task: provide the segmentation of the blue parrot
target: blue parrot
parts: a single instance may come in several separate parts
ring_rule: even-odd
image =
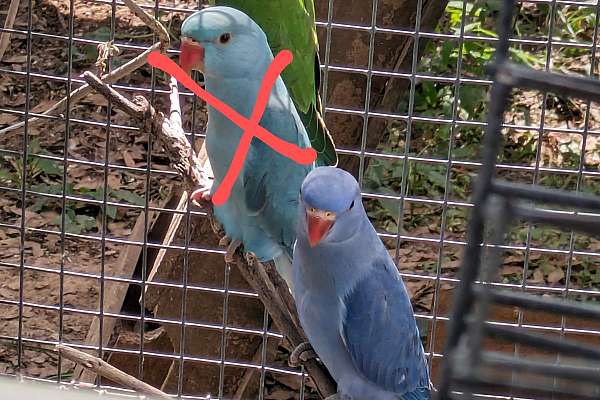
[[[239,243],[243,244],[245,251],[252,253],[261,261],[274,260],[277,270],[291,287],[291,260],[295,236],[298,195],[303,179],[315,165],[300,165],[276,152],[261,141],[254,138],[243,168],[235,183],[228,201],[224,205],[213,208],[215,215],[232,242],[228,250],[229,257]],[[229,105],[246,118],[250,118],[263,77],[274,58],[264,33],[254,21],[241,11],[227,7],[210,7],[194,13],[184,21],[181,31],[182,37],[180,64],[188,73],[192,70],[203,71],[206,90]],[[275,135],[302,148],[310,147],[310,140],[286,87],[279,76],[273,88],[260,124]],[[220,185],[226,174],[243,132],[240,128],[217,110],[209,105],[206,138],[206,149],[214,176],[214,188]],[[209,188],[203,188],[201,197],[205,199]]]
[[[335,167],[319,167],[309,173],[301,186],[297,232],[293,263],[293,278],[294,296],[301,324],[315,352],[331,373],[338,386],[338,397],[350,400],[418,400],[429,399],[432,388],[426,359],[408,294],[394,262],[368,219],[362,204],[359,185],[351,174]]]

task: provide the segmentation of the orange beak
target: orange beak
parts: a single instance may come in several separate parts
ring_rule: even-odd
[[[203,47],[198,43],[188,38],[182,38],[180,48],[180,58],[179,56],[180,65],[184,71],[188,74],[190,74],[192,70],[204,70],[204,59],[205,51]]]
[[[333,220],[325,219],[313,214],[307,213],[307,219],[308,231],[309,243],[311,247],[315,247],[321,240],[330,229],[334,222]]]

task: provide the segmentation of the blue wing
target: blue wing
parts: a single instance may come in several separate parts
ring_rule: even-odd
[[[429,399],[429,375],[426,361],[409,297],[402,281],[391,259],[387,257],[374,263],[371,273],[367,274],[345,298],[346,314],[342,324],[342,336],[356,368],[363,373],[367,379],[388,391],[397,393],[407,400]]]
[[[272,239],[284,246],[290,258],[295,237],[298,195],[303,179],[313,166],[300,165],[276,152],[260,140],[255,138],[250,149],[244,168],[243,179],[245,201],[250,212],[257,216],[262,228],[270,235]],[[303,148],[310,147],[310,140],[290,98],[279,82],[275,95],[270,97],[269,104],[260,124],[278,137]]]

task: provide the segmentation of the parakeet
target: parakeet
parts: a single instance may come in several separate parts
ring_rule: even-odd
[[[209,4],[213,6],[228,6],[243,11],[259,25],[265,33],[273,55],[278,54],[281,50],[288,49],[293,53],[293,62],[282,72],[282,78],[288,89],[306,129],[312,146],[318,153],[317,166],[337,166],[337,157],[333,141],[323,119],[323,111],[319,93],[320,87],[320,67],[318,53],[318,40],[316,32],[314,0],[210,0]]]
[[[292,248],[295,237],[296,213],[299,189],[304,178],[314,165],[300,165],[276,152],[261,141],[255,138],[252,142],[242,169],[225,204],[214,207],[214,213],[230,239],[243,242],[245,251],[255,254],[260,261],[273,260],[279,272],[291,287],[291,266]],[[265,73],[273,60],[273,56],[264,33],[254,21],[241,11],[227,7],[209,7],[195,13],[186,19],[182,26],[182,40],[180,62],[182,68],[188,72],[193,69],[203,71],[206,90],[229,105],[246,118],[250,118]],[[273,87],[260,125],[278,137],[301,148],[307,148],[311,146],[307,133],[283,81],[279,76]],[[220,185],[228,170],[243,132],[240,128],[213,107],[208,106],[208,121],[205,145],[214,176],[214,183],[211,192]]]
[[[301,188],[297,237],[294,251],[293,268],[294,297],[302,326],[315,352],[328,369],[337,383],[339,396],[343,399],[356,400],[418,400],[429,399],[432,388],[426,359],[408,293],[393,261],[369,220],[362,205],[359,185],[351,174],[335,167],[318,167],[308,174]]]

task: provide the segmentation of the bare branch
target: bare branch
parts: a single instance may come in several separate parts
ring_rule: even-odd
[[[133,13],[137,16],[149,27],[158,35],[161,45],[163,51],[169,48],[170,42],[170,38],[168,32],[164,26],[156,19],[148,14],[136,3],[132,0],[122,0],[130,9]]]
[[[171,77],[169,86],[171,90],[170,97],[170,102],[171,106],[170,111],[170,121],[173,126],[176,127],[182,128],[182,124],[181,109],[179,99],[178,84],[177,80],[173,77]]]
[[[18,9],[20,4],[20,0],[11,0],[4,26],[5,31],[1,32],[0,37],[0,62],[2,59],[4,54],[8,47],[10,43],[10,39],[11,33],[6,31],[12,29],[14,24]]]
[[[60,353],[63,357],[79,364],[85,368],[91,370],[99,375],[132,389],[139,393],[145,394],[157,399],[171,400],[172,398],[160,390],[132,376],[127,374],[104,361],[98,358],[68,346],[60,344],[56,346],[56,351]]]
[[[102,82],[111,84],[130,74],[142,66],[146,64],[148,55],[153,51],[160,50],[162,44],[156,43],[139,55],[125,64],[108,74],[102,76]],[[92,92],[92,88],[86,84],[74,90],[70,93],[70,105],[72,106],[77,103],[87,95]],[[67,104],[67,97],[64,97],[41,115],[49,116],[56,115],[64,112]],[[26,122],[20,122],[0,130],[0,134],[4,134],[23,127]],[[38,124],[43,118],[38,117],[33,117],[29,119],[29,125]]]
[[[155,111],[145,98],[138,96],[134,99],[134,104],[103,83],[91,73],[87,72],[84,76],[87,82],[124,111],[137,119],[143,129],[148,129],[163,146],[172,166],[177,170],[189,187],[196,187],[203,186],[205,177],[201,162],[181,129],[175,126],[161,113]],[[256,291],[274,321],[292,348],[306,342],[306,337],[300,325],[293,299],[285,282],[277,272],[272,262],[261,263],[257,261],[249,263],[237,253],[233,262],[239,269],[252,288]],[[313,359],[305,363],[306,368],[323,398],[335,393],[335,385],[324,366]]]
[[[143,96],[136,96],[132,102],[120,95],[117,91],[110,87],[91,72],[86,72],[83,77],[89,85],[110,100],[118,107],[136,119],[143,129],[152,133],[165,150],[173,168],[182,176],[188,189],[192,189],[204,185],[207,180],[206,174],[202,168],[202,163],[193,150],[180,127],[173,126],[169,120],[165,118],[164,114],[155,110]]]

